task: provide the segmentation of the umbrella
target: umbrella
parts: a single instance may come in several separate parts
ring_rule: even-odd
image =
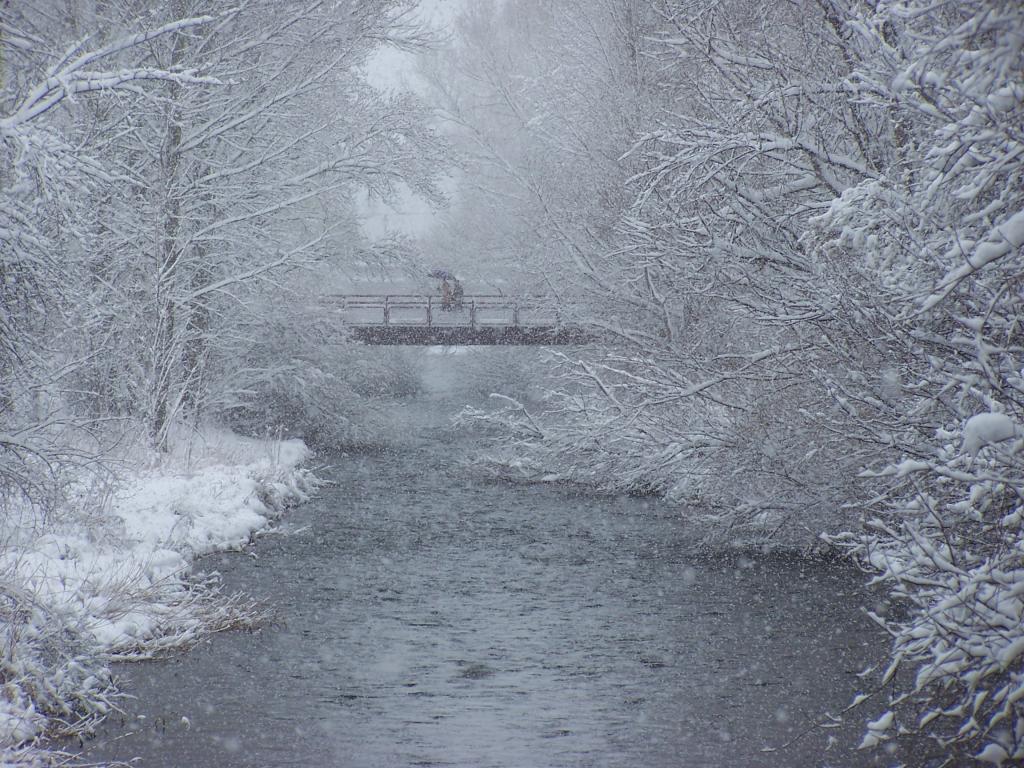
[[[428,277],[439,279],[454,279],[454,275],[447,270],[441,269],[434,269],[428,273]]]

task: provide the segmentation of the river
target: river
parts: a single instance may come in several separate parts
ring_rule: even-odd
[[[450,449],[427,441],[404,450],[334,458],[328,487],[313,501],[288,513],[279,531],[260,540],[251,553],[208,556],[196,568],[222,572],[227,589],[242,589],[268,606],[275,618],[257,631],[224,633],[171,660],[117,666],[130,699],[124,717],[112,717],[83,753],[88,761],[130,760],[145,768],[289,766],[502,766],[861,766],[890,764],[895,756],[855,751],[867,713],[855,713],[837,730],[810,727],[826,712],[838,712],[866,684],[856,674],[884,656],[885,640],[862,613],[872,598],[861,586],[864,578],[844,565],[782,557],[695,555],[680,510],[648,499],[588,497],[560,487],[511,485],[473,480]]]

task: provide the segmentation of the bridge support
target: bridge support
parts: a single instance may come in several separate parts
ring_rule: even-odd
[[[353,326],[348,329],[352,338],[365,344],[374,345],[439,346],[513,346],[576,345],[588,343],[590,339],[582,330],[539,326],[511,326],[489,327],[449,326],[390,326]]]

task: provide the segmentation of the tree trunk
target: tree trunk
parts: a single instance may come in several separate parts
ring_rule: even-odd
[[[178,193],[178,179],[181,162],[181,142],[182,134],[178,104],[182,94],[182,87],[175,83],[170,86],[166,133],[161,153],[160,171],[163,183],[163,226],[158,247],[157,271],[155,291],[157,322],[153,353],[153,404],[149,427],[149,435],[152,448],[166,452],[169,421],[173,416],[171,393],[178,369],[177,361],[176,314],[174,291],[181,254],[179,241],[181,204]],[[171,53],[170,69],[177,67],[184,59],[186,42],[184,36],[176,36]],[[184,13],[182,0],[176,0],[172,5],[172,16],[179,19]]]

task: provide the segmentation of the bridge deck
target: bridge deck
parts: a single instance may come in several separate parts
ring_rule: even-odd
[[[365,344],[378,345],[560,345],[585,343],[588,339],[581,328],[561,324],[559,314],[547,302],[535,299],[488,295],[464,296],[461,301],[444,305],[439,296],[421,295],[340,295],[327,298],[341,315],[342,322],[353,338]]]

